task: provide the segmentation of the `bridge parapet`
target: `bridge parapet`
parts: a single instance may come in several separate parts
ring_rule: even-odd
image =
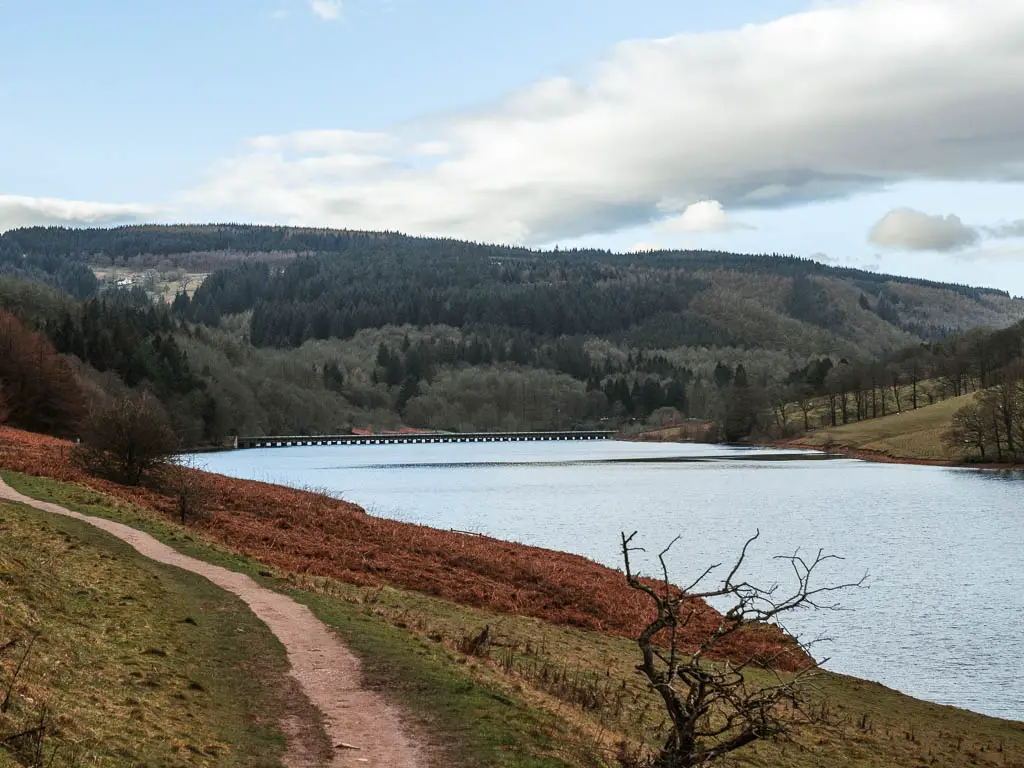
[[[412,444],[488,442],[610,440],[617,434],[612,431],[556,431],[552,432],[499,432],[477,433],[426,433],[359,435],[279,436],[256,436],[235,438],[235,446],[239,449],[306,446]]]

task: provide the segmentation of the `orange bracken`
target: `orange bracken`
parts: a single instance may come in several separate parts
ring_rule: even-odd
[[[193,524],[205,534],[236,551],[283,570],[335,578],[355,585],[391,585],[502,613],[526,615],[557,623],[634,638],[654,614],[648,599],[628,586],[622,573],[576,555],[373,517],[354,504],[318,494],[265,483],[208,475],[210,491],[204,518]],[[176,501],[151,489],[124,486],[85,475],[69,459],[73,445],[64,441],[0,426],[0,466],[23,473],[79,483],[119,499],[173,516]],[[761,658],[780,669],[805,667],[810,659],[788,636],[774,626],[761,626],[727,638],[718,645],[719,655],[733,659]],[[684,647],[695,647],[716,626],[721,615],[701,601],[693,601],[694,616],[681,637]]]

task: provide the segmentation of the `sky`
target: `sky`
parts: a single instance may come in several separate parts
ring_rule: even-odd
[[[732,0],[723,3],[659,0],[180,0],[175,3],[0,0],[0,231],[27,225],[103,226],[129,223],[229,221],[390,230],[544,248],[586,246],[620,251],[677,248],[792,254],[829,263],[1024,293],[1024,3],[1019,0]]]

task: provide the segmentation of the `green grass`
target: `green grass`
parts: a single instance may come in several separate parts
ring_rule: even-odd
[[[811,445],[824,446],[830,443],[847,448],[874,452],[895,458],[938,460],[956,460],[962,458],[962,454],[949,452],[942,440],[943,433],[951,426],[953,413],[973,401],[973,393],[956,398],[952,398],[913,410],[906,410],[901,413],[832,428],[818,429],[801,438],[801,442]]]
[[[298,587],[294,579],[276,577],[262,563],[237,555],[154,513],[110,499],[84,487],[3,471],[3,479],[25,495],[61,505],[84,514],[116,520],[144,531],[184,553],[249,575],[263,585],[289,595],[309,606],[324,623],[333,628],[362,660],[367,683],[406,709],[447,765],[504,768],[563,768],[570,765],[591,764],[587,756],[589,746],[576,744],[566,722],[550,713],[527,706],[510,690],[478,674],[465,658],[447,647],[397,626],[366,602],[365,594],[377,592],[353,587],[342,598]]]
[[[635,645],[627,639],[551,625],[535,619],[489,613],[413,592],[390,588],[361,588],[324,578],[279,573],[273,576],[258,563],[238,557],[149,512],[121,505],[84,488],[5,473],[5,479],[23,492],[93,514],[111,517],[147,530],[182,551],[249,573],[266,585],[297,597],[332,626],[363,660],[368,682],[410,708],[422,731],[446,748],[441,765],[513,766],[590,766],[613,765],[612,755],[623,734],[652,743],[659,736],[661,717],[656,701],[634,669],[638,659]],[[823,672],[817,679],[812,694],[828,723],[801,730],[795,743],[758,743],[735,756],[730,764],[763,768],[810,768],[820,766],[1024,766],[1024,725],[919,701],[873,683]],[[478,656],[467,656],[459,648],[486,626],[491,628],[492,648]]]
[[[33,765],[32,754],[41,748],[47,765],[162,766],[278,766],[286,743],[276,724],[280,701],[290,702],[288,709],[307,718],[313,715],[294,689],[283,648],[242,602],[197,576],[150,562],[113,537],[77,521],[44,514],[16,504],[0,503],[0,641],[21,640],[0,657],[0,700],[14,682],[9,711],[0,714],[0,735],[5,737],[32,727],[45,717],[48,732],[40,744],[25,742],[0,750],[0,765]],[[17,679],[14,671],[36,636]]]

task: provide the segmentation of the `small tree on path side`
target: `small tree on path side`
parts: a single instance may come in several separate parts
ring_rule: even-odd
[[[180,458],[166,463],[159,471],[158,486],[160,491],[174,498],[179,522],[184,525],[191,519],[200,516],[209,499],[211,488],[207,474],[200,470],[195,461],[190,458]]]

